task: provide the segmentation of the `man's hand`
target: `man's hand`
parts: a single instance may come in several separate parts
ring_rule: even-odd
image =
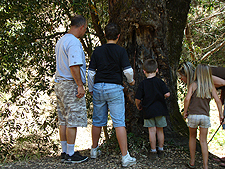
[[[83,83],[81,79],[80,68],[80,66],[78,65],[73,65],[75,66],[71,66],[70,69],[72,75],[75,81],[78,86],[77,92],[79,93],[76,95],[76,97],[81,98],[85,95],[85,91],[83,87]]]
[[[78,95],[77,93],[76,97],[81,98],[85,95],[85,91],[83,87],[84,86],[78,86]]]

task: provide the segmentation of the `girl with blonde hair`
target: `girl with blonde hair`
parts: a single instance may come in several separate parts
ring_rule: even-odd
[[[222,123],[223,116],[222,109],[222,104],[217,94],[216,89],[213,83],[211,70],[207,65],[199,64],[196,69],[194,78],[194,82],[189,85],[188,92],[184,101],[184,118],[187,118],[188,120],[187,124],[189,128],[189,141],[190,157],[191,157],[190,161],[187,165],[191,168],[194,168],[195,159],[196,143],[197,129],[199,125],[200,133],[199,139],[200,141],[203,159],[203,169],[208,169],[208,149],[207,140],[208,128],[211,126],[210,121],[209,112],[210,108],[209,103],[212,98],[214,98],[218,108],[220,120],[220,123]],[[189,112],[188,110],[189,107]]]
[[[182,81],[185,81],[183,82],[187,83],[187,87],[189,87],[189,85],[193,82],[194,78],[195,67],[194,66],[191,62],[184,62],[179,66],[178,71],[179,75]]]

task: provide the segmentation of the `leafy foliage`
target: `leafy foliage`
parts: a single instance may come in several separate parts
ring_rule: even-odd
[[[0,61],[0,104],[0,125],[2,130],[0,132],[0,150],[2,153],[0,157],[0,161],[4,162],[10,159],[29,158],[36,154],[41,155],[58,153],[58,149],[57,140],[50,139],[54,134],[58,134],[57,127],[57,116],[55,108],[55,102],[53,77],[55,72],[55,61],[54,46],[57,41],[69,28],[69,20],[75,13],[84,15],[88,20],[88,30],[86,36],[81,41],[87,56],[87,63],[95,46],[105,42],[102,29],[108,21],[108,1],[104,0],[49,0],[45,1],[41,0],[30,1],[26,0],[1,0],[0,5]],[[193,44],[198,58],[208,50],[205,48],[214,42],[216,38],[221,37],[224,30],[224,15],[218,15],[215,23],[209,20],[202,25],[192,25]],[[189,16],[189,23],[204,18],[204,15],[211,15],[212,11],[222,9],[223,3],[218,1],[200,1],[195,0],[192,5]],[[182,56],[182,60],[189,60],[188,43],[184,41],[184,51]],[[220,50],[217,56],[210,57],[207,61],[213,63],[217,60],[223,59],[224,54]],[[90,111],[92,107],[91,103],[91,97],[87,92],[87,106]],[[89,114],[91,117],[91,110]],[[138,143],[142,141],[137,140]]]
[[[184,39],[183,46],[182,61],[187,60],[197,63],[201,62],[213,65],[220,66],[224,66],[225,44],[224,46],[225,40],[225,20],[224,16],[225,12],[225,2],[217,0],[216,1],[206,0],[192,0],[192,2],[188,17],[188,22],[186,32],[186,36]],[[208,53],[209,55],[203,59],[202,57]],[[220,49],[219,47],[222,43],[223,45]],[[217,48],[219,49],[212,52],[212,51]],[[195,56],[191,57],[192,53]]]
[[[205,58],[206,59],[201,59],[204,55],[211,51],[215,48],[220,44],[225,42],[225,20],[224,16],[225,12],[225,2],[221,1],[199,0],[192,0],[190,10],[188,16],[188,20],[186,32],[186,35],[183,40],[183,49],[180,62],[188,61],[192,62],[196,66],[200,63],[204,63],[216,66],[220,66],[225,67],[225,46],[221,47],[221,48]],[[178,98],[181,111],[183,108],[183,103],[187,90],[182,82],[178,78]]]
[[[86,36],[81,41],[85,50],[88,55],[87,62],[94,47],[99,44],[98,35],[95,31],[94,26],[95,20],[93,22],[89,11],[94,11],[99,19],[97,24],[104,25],[108,22],[107,1],[103,0],[98,1],[70,0],[46,0],[48,1],[38,0],[32,1],[24,0],[12,1],[2,0],[0,4],[0,15],[1,19],[0,36],[0,89],[0,123],[3,129],[0,133],[1,150],[5,153],[0,157],[0,161],[12,158],[7,155],[8,150],[14,150],[18,152],[23,152],[23,147],[18,146],[26,143],[39,142],[37,149],[42,155],[46,149],[42,145],[48,145],[49,150],[56,153],[58,152],[57,144],[51,140],[51,136],[58,134],[57,129],[57,116],[55,107],[56,105],[53,91],[54,89],[53,77],[55,72],[55,55],[54,48],[55,44],[60,37],[68,31],[69,27],[69,19],[75,14],[81,14],[87,18],[89,27]],[[35,150],[36,144],[33,147]]]

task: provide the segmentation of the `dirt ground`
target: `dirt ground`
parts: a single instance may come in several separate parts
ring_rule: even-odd
[[[122,168],[120,160],[120,157],[117,155],[111,155],[107,157],[104,156],[104,155],[97,159],[91,159],[87,162],[78,164],[65,164],[59,163],[59,159],[55,157],[48,157],[41,159],[23,162],[18,162],[4,166],[3,169],[9,168],[14,169],[37,169],[41,168],[46,169],[63,169],[67,168],[70,169],[74,168],[93,169],[117,169]],[[143,155],[142,156],[138,155],[135,155],[137,159],[137,164],[133,166],[127,168],[144,169],[148,169],[146,168],[155,169],[184,169],[188,168],[186,164],[188,160],[187,156],[186,158],[186,153],[182,153],[184,152],[178,150],[176,153],[170,153],[168,150],[164,159],[158,159],[154,161],[148,160],[148,158]],[[218,166],[218,164],[213,162],[209,159],[209,168],[211,169],[218,168],[216,169],[223,168]],[[196,168],[202,168],[201,159],[197,154]],[[83,151],[82,154],[86,154],[90,151]]]
[[[39,168],[46,169],[91,169],[118,169],[123,168],[121,165],[121,155],[116,152],[116,150],[109,150],[107,151],[102,151],[102,155],[96,159],[90,159],[86,162],[78,164],[68,164],[60,163],[60,156],[52,157],[46,157],[44,158],[31,160],[14,162],[15,163],[9,163],[1,167],[3,169],[41,169]],[[165,143],[165,157],[162,159],[159,158],[153,161],[148,158],[148,154],[146,151],[142,152],[135,152],[131,149],[129,150],[131,155],[137,158],[137,164],[133,166],[127,168],[144,169],[184,169],[188,168],[187,163],[189,160],[189,153],[188,149],[181,146],[172,146]],[[89,152],[90,154],[91,140],[91,124],[90,121],[87,128],[78,128],[77,138],[75,147],[76,151],[80,151],[81,154],[90,157]],[[224,168],[219,166],[219,163],[213,161],[212,159],[215,155],[210,154],[209,159],[209,169],[213,169],[215,168],[217,169]],[[202,168],[202,159],[201,155],[198,151],[196,154],[196,168]],[[99,143],[102,143],[104,138],[103,132],[102,137]]]
[[[87,162],[78,164],[65,164],[59,162],[59,157],[49,157],[33,160],[17,162],[9,164],[2,166],[2,169],[40,169],[38,168],[47,169],[90,169],[118,169],[123,168],[121,165],[121,159],[120,155],[116,154],[112,151],[109,156],[105,151],[98,159],[91,159]],[[147,154],[135,152],[131,151],[131,155],[137,158],[137,164],[128,168],[143,169],[184,169],[188,168],[187,163],[189,159],[188,151],[181,148],[173,147],[165,147],[165,157],[162,159],[157,159],[153,161],[149,160]],[[209,169],[218,169],[222,168],[217,163],[212,160],[212,155],[210,155],[209,162]],[[196,153],[196,168],[202,168],[202,159],[200,153]],[[80,151],[82,155],[90,156],[89,155],[90,150],[87,149]]]
[[[89,158],[88,162],[83,163],[79,164],[68,164],[60,163],[60,156],[50,157],[46,157],[38,159],[19,161],[5,164],[0,166],[3,169],[59,169],[96,169],[102,169],[100,168],[109,169],[117,169],[122,168],[121,163],[121,156],[118,151],[113,149],[109,149],[105,150],[103,148],[102,154],[99,158],[95,159],[91,159]],[[166,142],[164,147],[165,151],[165,157],[162,159],[157,159],[153,161],[148,158],[148,150],[136,152],[130,148],[129,151],[131,155],[137,158],[137,164],[128,168],[143,169],[184,169],[188,168],[187,163],[189,160],[189,151],[187,147],[172,145]],[[91,136],[91,121],[88,121],[88,128],[78,128],[75,150],[80,152],[83,155],[90,157],[90,148],[92,143]],[[220,167],[218,163],[212,160],[216,156],[220,157],[225,156],[224,146],[216,143],[219,142],[217,137],[209,145],[209,149],[210,153],[209,158],[209,169],[221,169],[224,167]],[[210,115],[211,113],[211,124],[213,129],[211,133],[208,138],[212,138],[211,137],[218,126],[218,114],[216,105],[212,101]],[[202,168],[202,157],[200,152],[196,152],[196,168]],[[104,135],[102,131],[100,142],[100,144],[103,143]],[[225,130],[220,129],[219,133],[222,133],[223,137]],[[109,120],[108,126],[111,127],[112,125]]]

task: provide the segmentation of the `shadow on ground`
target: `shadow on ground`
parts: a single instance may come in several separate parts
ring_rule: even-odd
[[[5,164],[0,167],[3,169],[118,169],[123,168],[121,165],[121,156],[113,150],[109,150],[113,152],[111,153],[107,152],[104,150],[99,158],[95,159],[91,159],[89,158],[88,162],[77,164],[68,164],[60,163],[60,156],[54,157],[46,157],[38,159],[23,161],[19,161]],[[187,148],[180,147],[174,146],[165,146],[165,157],[162,159],[158,158],[153,161],[149,159],[147,151],[137,152],[130,152],[131,155],[137,158],[137,164],[128,168],[143,169],[184,169],[188,168],[187,163],[189,160],[189,152]],[[216,156],[209,154],[209,169],[221,169],[224,167],[220,167],[218,163],[211,159]],[[202,168],[202,158],[200,153],[196,151],[196,168]],[[80,151],[81,154],[89,157],[90,149]]]

